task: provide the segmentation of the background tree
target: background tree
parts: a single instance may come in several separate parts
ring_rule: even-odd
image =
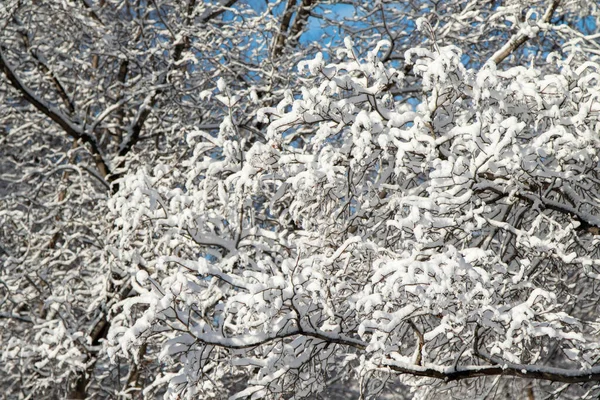
[[[0,338],[7,396],[139,398],[166,393],[166,397],[303,398],[322,393],[337,382],[359,378],[358,393],[363,398],[379,396],[401,381],[419,398],[442,392],[460,397],[499,389],[576,398],[598,396],[597,304],[598,232],[598,70],[597,5],[591,1],[471,2],[365,2],[192,0],[188,1],[9,2],[0,9],[1,128],[0,189],[1,262]]]

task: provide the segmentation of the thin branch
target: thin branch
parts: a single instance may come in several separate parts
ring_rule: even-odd
[[[31,318],[25,316],[21,316],[19,315],[0,312],[0,319],[15,319],[24,322],[33,324],[33,322]]]
[[[348,346],[361,350],[366,350],[367,343],[355,339],[349,338],[339,335],[327,334],[306,330],[298,327],[297,329],[271,336],[267,336],[257,335],[250,340],[247,338],[216,338],[206,339],[196,335],[198,342],[208,345],[229,349],[251,349],[263,345],[268,344],[273,341],[298,336],[305,336],[323,340],[324,342]]]
[[[436,366],[422,367],[407,364],[405,365],[396,363],[390,359],[389,362],[382,365],[383,368],[388,368],[395,373],[439,379],[447,382],[486,376],[511,376],[532,379],[567,383],[600,382],[600,367],[579,370],[573,369],[556,368],[532,365],[526,365],[507,363],[497,365],[485,366],[468,366],[455,368],[454,366],[446,367],[434,367]]]
[[[232,6],[239,0],[222,0],[221,3],[215,11],[211,11],[209,10],[205,11],[203,15],[200,18],[200,23],[204,23],[208,22],[226,11],[227,11],[227,8]]]
[[[577,231],[585,231],[597,236],[600,231],[600,218],[592,214],[581,212],[576,208],[560,202],[525,192],[518,192],[513,195],[519,199],[525,201],[530,204],[538,204],[545,209],[556,211],[569,217],[580,223],[579,227],[576,228]],[[482,182],[476,186],[475,192],[480,193],[488,190],[503,197],[507,194],[490,182]],[[486,173],[478,175],[486,179],[490,179],[490,175]]]
[[[139,141],[141,131],[152,110],[159,100],[164,91],[160,86],[167,81],[168,71],[164,71],[159,86],[147,99],[141,106],[136,117],[128,130],[128,134],[120,145],[118,155],[122,157],[128,153],[135,144]],[[185,35],[177,39],[178,41],[173,50],[171,66],[177,65],[181,58],[184,51],[190,44],[189,40]],[[205,23],[209,21],[222,13],[229,7],[236,3],[239,0],[228,0],[222,1],[221,8],[213,12],[207,14],[200,17],[200,23]],[[197,0],[190,0],[186,10],[187,15],[186,22],[189,26],[192,22],[192,14]],[[117,169],[123,165],[121,164]]]
[[[407,320],[407,321],[414,331],[415,335],[417,339],[417,346],[415,350],[415,364],[419,366],[423,365],[422,364],[422,351],[424,344],[424,336],[423,334],[412,320]]]

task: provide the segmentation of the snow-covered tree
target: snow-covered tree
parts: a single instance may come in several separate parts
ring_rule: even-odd
[[[600,326],[597,284],[600,274],[600,40],[595,32],[600,13],[595,1],[551,1],[337,2],[304,0],[272,1],[85,1],[76,3],[30,0],[0,6],[1,131],[0,142],[0,334],[5,390],[9,397],[132,398],[329,398],[346,386],[357,398],[377,398],[397,390],[413,398],[483,396],[500,390],[512,397],[597,398],[600,393]]]

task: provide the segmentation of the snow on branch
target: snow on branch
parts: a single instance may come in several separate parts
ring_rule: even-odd
[[[461,63],[461,50],[455,46],[411,49],[404,55],[422,81],[423,101],[414,108],[389,98],[390,85],[404,86],[406,75],[378,60],[378,47],[360,59],[348,39],[338,62],[327,63],[322,53],[298,66],[306,82],[297,95],[287,91],[279,104],[263,109],[258,117],[269,121],[267,142],[244,147],[230,121],[223,122],[216,137],[196,136],[192,159],[183,165],[138,172],[124,179],[122,191],[110,203],[121,236],[122,261],[130,260],[134,237],[153,235],[153,251],[160,255],[142,295],[147,311],[133,326],[117,329],[110,340],[123,353],[135,352],[136,344],[164,334],[163,358],[183,368],[168,389],[174,394],[217,390],[214,381],[249,366],[254,384],[237,396],[253,392],[265,397],[322,390],[320,375],[382,373],[440,380],[436,385],[479,377],[508,376],[567,383],[598,382],[600,370],[593,365],[595,316],[568,312],[564,305],[572,300],[568,286],[584,277],[582,271],[599,266],[589,247],[600,213],[595,190],[599,137],[592,132],[596,119],[579,111],[581,101],[592,104],[596,87],[583,85],[588,70],[580,68],[578,76],[568,69],[541,76],[536,70],[518,67],[501,72],[488,65],[471,71]],[[576,84],[582,92],[577,104],[564,95]],[[185,371],[214,371],[211,380]],[[565,350],[566,357],[550,352],[551,344]],[[226,368],[218,359],[236,360]],[[303,373],[314,378],[303,382]]]

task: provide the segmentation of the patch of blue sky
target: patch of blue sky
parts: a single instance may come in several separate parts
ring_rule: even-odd
[[[323,40],[324,39],[326,43],[320,43],[326,47],[329,47],[342,42],[344,38],[336,27],[326,25],[322,19],[314,17],[310,17],[308,23],[306,31],[300,39],[301,43],[305,44]],[[315,12],[319,14],[327,15],[329,19],[340,22],[353,17],[355,13],[355,6],[344,4],[332,4],[318,6]]]
[[[246,3],[257,13],[261,13],[267,10],[267,2],[264,0],[247,0]]]

